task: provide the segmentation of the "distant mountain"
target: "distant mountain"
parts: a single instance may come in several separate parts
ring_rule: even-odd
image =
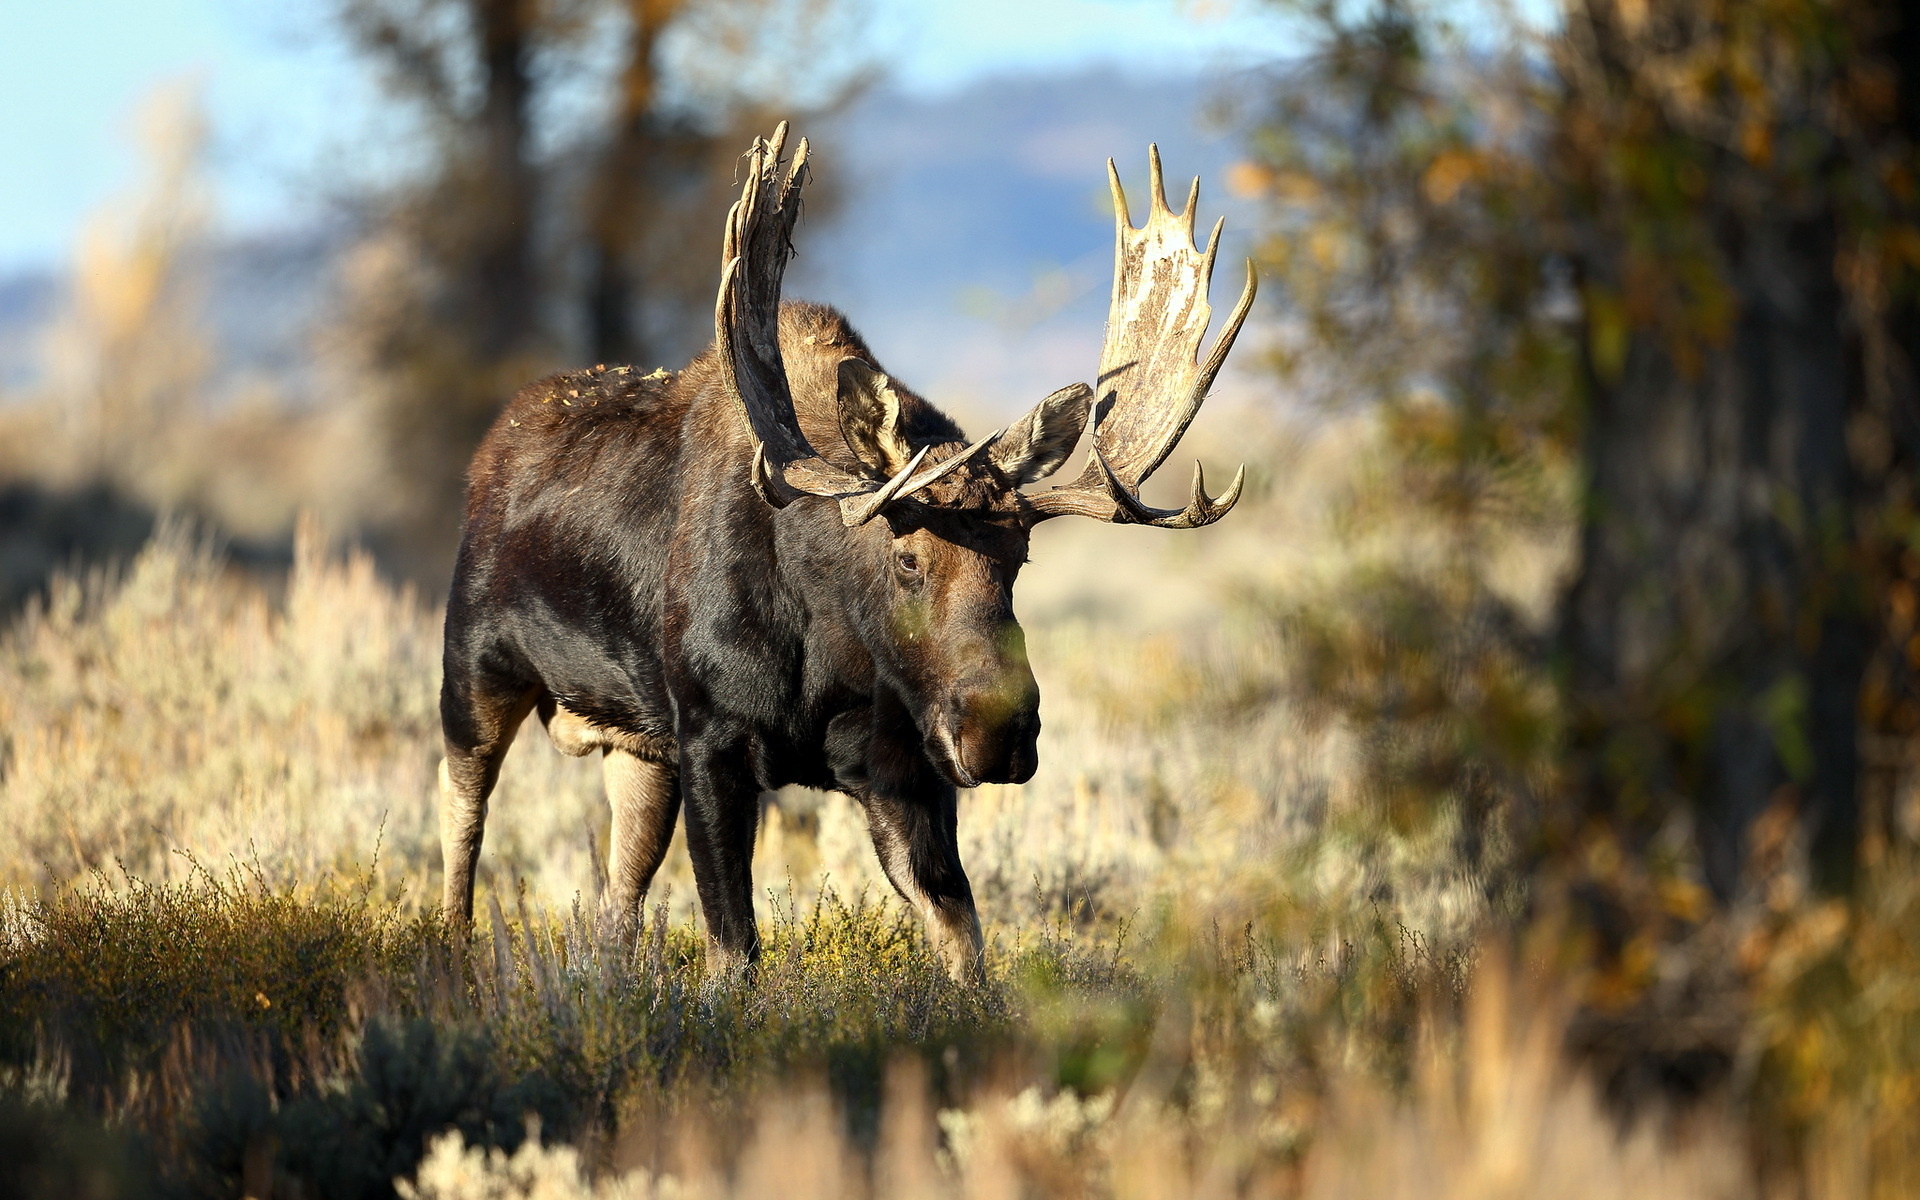
[[[16,388],[29,382],[34,375],[39,353],[38,341],[57,311],[63,295],[62,279],[53,272],[41,270],[14,274],[0,279],[0,388]]]
[[[1252,220],[1220,187],[1223,169],[1237,157],[1233,138],[1205,121],[1209,87],[1198,80],[1139,79],[1103,71],[1056,79],[1006,78],[933,99],[908,98],[882,87],[804,132],[813,139],[817,177],[840,197],[815,226],[802,225],[788,291],[843,307],[888,366],[931,397],[990,415],[1023,409],[1037,396],[1094,371],[1109,282],[1112,230],[1104,161],[1116,158],[1138,222],[1146,209],[1147,143],[1159,142],[1177,206],[1192,175],[1203,176],[1201,220],[1227,213],[1230,227],[1215,294],[1221,308],[1231,302]],[[312,324],[330,294],[332,262],[349,235],[335,230],[227,243],[209,252],[203,267],[209,317],[225,371],[274,375],[301,390]],[[16,386],[34,372],[42,332],[58,309],[63,283],[52,273],[0,278],[0,385]]]
[[[217,351],[216,395],[227,384],[248,376],[269,376],[283,383],[288,394],[302,397],[311,365],[310,336],[328,298],[335,256],[349,242],[346,229],[227,240],[201,250],[186,265],[194,280],[193,292],[203,303],[208,333]],[[53,270],[37,270],[0,278],[0,389],[28,386],[43,368],[46,337],[68,293],[66,276]]]

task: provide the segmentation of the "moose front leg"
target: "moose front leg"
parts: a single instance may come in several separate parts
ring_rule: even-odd
[[[709,974],[738,974],[758,957],[759,942],[752,902],[751,860],[759,813],[759,787],[747,768],[748,754],[744,744],[713,744],[704,739],[683,739],[680,772],[687,842],[706,933]]]
[[[983,938],[971,890],[960,859],[957,844],[957,796],[952,786],[938,785],[916,799],[898,799],[876,794],[863,795],[872,838],[882,867],[892,885],[923,917],[929,938],[951,977],[960,983],[975,984],[984,979]]]

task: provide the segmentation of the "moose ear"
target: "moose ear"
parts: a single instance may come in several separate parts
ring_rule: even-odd
[[[840,428],[844,439],[857,458],[872,472],[883,478],[892,478],[911,460],[913,449],[900,431],[900,402],[888,377],[863,360],[849,357],[841,360],[838,366],[837,402]]]
[[[1080,437],[1089,415],[1093,391],[1083,383],[1076,383],[1049,395],[1007,430],[993,446],[991,453],[994,464],[1018,486],[1049,475],[1061,466]]]

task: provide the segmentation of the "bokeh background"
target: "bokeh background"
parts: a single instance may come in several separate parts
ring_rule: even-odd
[[[100,520],[78,517],[36,546],[17,529],[9,536],[5,590],[15,606],[48,565],[95,538],[125,544],[152,512],[190,513],[251,554],[285,558],[296,510],[375,547],[386,569],[439,587],[447,571],[460,473],[477,432],[514,385],[562,365],[611,360],[680,365],[709,339],[714,238],[744,138],[784,116],[813,137],[821,168],[792,292],[843,307],[904,378],[979,420],[1000,420],[1088,369],[1098,346],[1110,258],[1103,167],[1114,156],[1139,187],[1148,142],[1159,140],[1175,174],[1204,176],[1213,208],[1227,201],[1234,258],[1251,248],[1250,208],[1221,185],[1240,154],[1220,84],[1270,62],[1286,43],[1282,17],[1252,6],[1186,9],[1159,3],[1041,6],[745,3],[565,4],[486,11],[455,5],[186,6],[86,5],[8,15],[5,154],[20,167],[0,215],[0,375],[13,406],[58,393],[69,417],[83,391],[119,433],[94,433],[93,461],[13,503],[32,509],[101,483]],[[103,45],[106,62],[72,72],[72,46]],[[104,379],[106,344],[139,383]],[[197,430],[157,443],[136,421]]]
[[[1897,0],[1572,0],[1554,3],[774,0],[322,0],[276,8],[204,2],[10,7],[0,36],[0,878],[0,1182],[37,1194],[302,1196],[1903,1196],[1920,1187],[1920,900],[1913,847],[1920,838],[1920,9]],[[784,117],[813,140],[815,173],[788,291],[843,306],[889,369],[981,431],[1095,369],[1110,271],[1109,155],[1142,213],[1148,142],[1261,273],[1261,299],[1181,454],[1250,477],[1237,511],[1201,532],[1048,522],[1016,595],[1045,700],[1040,774],[964,797],[960,835],[991,943],[986,986],[954,989],[883,882],[853,801],[794,789],[766,799],[755,862],[769,951],[755,980],[707,978],[684,849],[669,855],[638,947],[593,924],[608,823],[597,770],[528,736],[511,755],[489,819],[475,946],[439,925],[434,787],[440,618],[467,455],[507,394],[546,371],[598,361],[677,366],[707,341],[721,224],[747,140]],[[1147,498],[1168,504],[1187,480],[1178,458]]]

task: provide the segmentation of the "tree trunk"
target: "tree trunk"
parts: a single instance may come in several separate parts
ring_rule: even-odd
[[[477,350],[486,359],[502,359],[524,349],[533,340],[538,320],[537,285],[533,265],[535,193],[532,167],[528,160],[531,84],[528,70],[535,13],[533,0],[474,0],[473,18],[479,38],[485,90],[480,129],[480,187],[476,194],[480,224],[472,249],[470,299],[475,308]]]
[[[1720,229],[1738,259],[1730,264],[1740,309],[1731,341],[1690,371],[1669,354],[1657,329],[1632,334],[1617,378],[1589,370],[1588,496],[1580,573],[1563,610],[1567,679],[1574,705],[1574,749],[1585,761],[1590,804],[1645,832],[1677,802],[1695,806],[1709,879],[1723,897],[1735,892],[1748,853],[1750,827],[1771,804],[1794,804],[1839,876],[1856,834],[1856,711],[1872,616],[1844,567],[1850,486],[1845,436],[1850,375],[1843,309],[1833,278],[1833,238],[1829,222],[1734,221]]]
[[[1683,181],[1691,165],[1700,184],[1679,213],[1614,180],[1591,187],[1589,221],[1600,232],[1579,256],[1588,298],[1586,488],[1579,574],[1564,603],[1561,635],[1574,767],[1587,818],[1612,826],[1641,848],[1670,812],[1691,807],[1710,884],[1723,899],[1739,894],[1757,854],[1786,862],[1766,812],[1795,815],[1816,882],[1836,891],[1851,885],[1859,848],[1863,685],[1887,641],[1881,590],[1888,547],[1872,529],[1910,490],[1882,453],[1862,449],[1862,420],[1899,425],[1888,404],[1912,417],[1911,380],[1893,400],[1865,349],[1879,328],[1838,273],[1855,243],[1840,185],[1858,147],[1827,126],[1820,101],[1847,64],[1821,62],[1810,45],[1802,95],[1786,97],[1778,145],[1793,137],[1829,147],[1816,163],[1790,168],[1695,137],[1676,123],[1648,130],[1643,55],[1620,48],[1619,16],[1602,0],[1584,12],[1602,68],[1573,82],[1571,104],[1618,115],[1642,140],[1627,147]],[[1669,290],[1707,308],[1722,300],[1726,316],[1644,303],[1649,277],[1665,270],[1681,279]],[[1649,236],[1689,248],[1665,263],[1646,251]],[[1712,285],[1685,277],[1687,254],[1712,266]],[[1885,58],[1911,77],[1912,57]]]
[[[585,236],[589,275],[585,304],[589,352],[596,362],[637,362],[646,357],[648,349],[639,331],[640,275],[635,263],[636,243],[645,220],[645,186],[649,172],[660,166],[653,108],[658,88],[654,58],[658,38],[680,9],[682,0],[627,0],[629,31],[626,60],[621,75],[619,101],[610,139],[590,188]]]

